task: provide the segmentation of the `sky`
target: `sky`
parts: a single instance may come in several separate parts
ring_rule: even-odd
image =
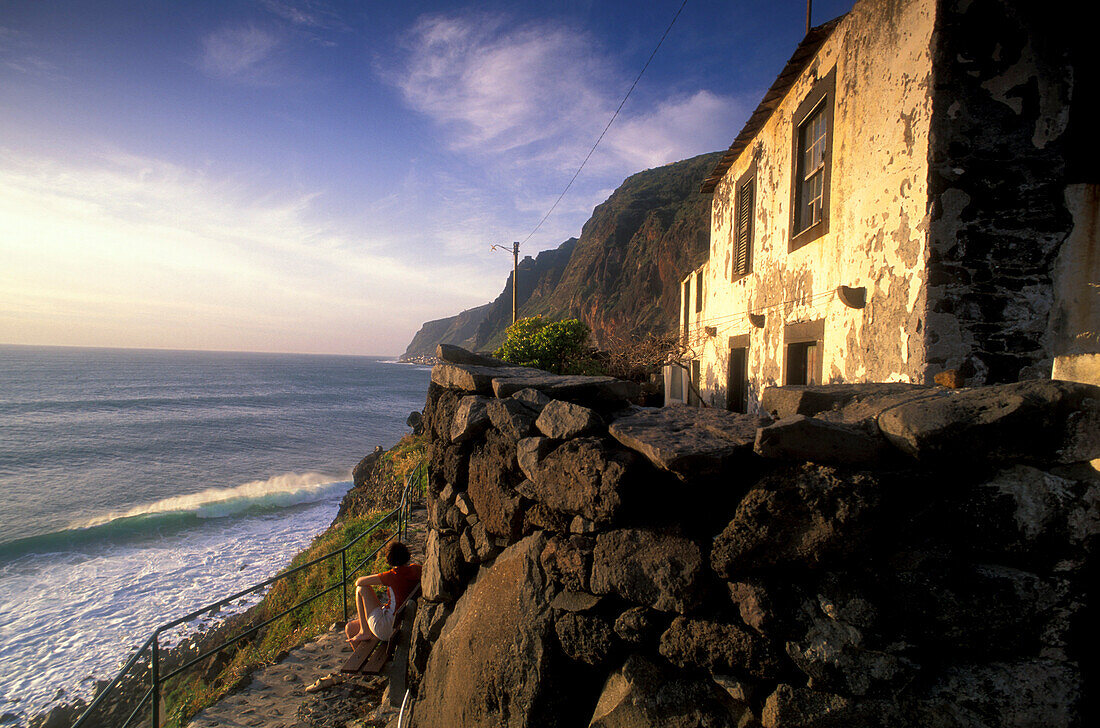
[[[634,172],[728,147],[805,32],[804,0],[689,0],[620,114],[564,199],[534,235],[530,234],[572,177],[676,14],[682,0],[648,2],[468,3],[296,0],[136,1],[0,0],[0,343],[388,355],[401,353],[421,323],[483,304],[499,294],[511,269],[511,256],[489,246],[527,240],[521,254],[534,255],[578,234],[593,208]],[[850,0],[817,0],[813,20],[817,25],[850,9]]]

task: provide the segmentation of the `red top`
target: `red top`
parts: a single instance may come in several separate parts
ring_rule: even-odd
[[[417,564],[410,564],[396,567],[388,571],[379,574],[379,578],[383,585],[387,587],[388,599],[382,608],[392,612],[404,602],[406,598],[419,582],[421,575],[421,566]]]

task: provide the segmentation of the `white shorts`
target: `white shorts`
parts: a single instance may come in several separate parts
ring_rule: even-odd
[[[378,607],[371,611],[367,618],[367,625],[373,634],[381,641],[388,641],[393,634],[394,630],[394,615],[382,607]]]

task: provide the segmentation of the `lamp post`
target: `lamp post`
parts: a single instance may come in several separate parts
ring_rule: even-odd
[[[511,250],[513,255],[512,302],[512,324],[515,324],[517,317],[517,300],[518,278],[518,257],[520,242],[513,242]],[[490,249],[508,251],[507,246],[493,244]]]

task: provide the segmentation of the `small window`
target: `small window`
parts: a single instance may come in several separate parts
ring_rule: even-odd
[[[784,330],[785,355],[784,374],[784,383],[788,385],[809,385],[822,383],[822,362],[824,327],[824,320],[812,321],[787,325]]]
[[[791,200],[791,236],[789,250],[792,251],[825,234],[829,226],[832,130],[835,89],[835,69],[818,82],[794,114],[792,189]]]
[[[799,128],[799,138],[798,205],[796,212],[796,231],[801,232],[823,220],[824,172],[825,168],[827,119],[824,110],[824,99]]]
[[[751,272],[754,201],[755,195],[755,165],[741,177],[737,184],[736,191],[734,230],[734,246],[731,276],[734,280]]]
[[[701,312],[703,308],[703,272],[701,271],[696,274],[696,283],[695,312]]]

